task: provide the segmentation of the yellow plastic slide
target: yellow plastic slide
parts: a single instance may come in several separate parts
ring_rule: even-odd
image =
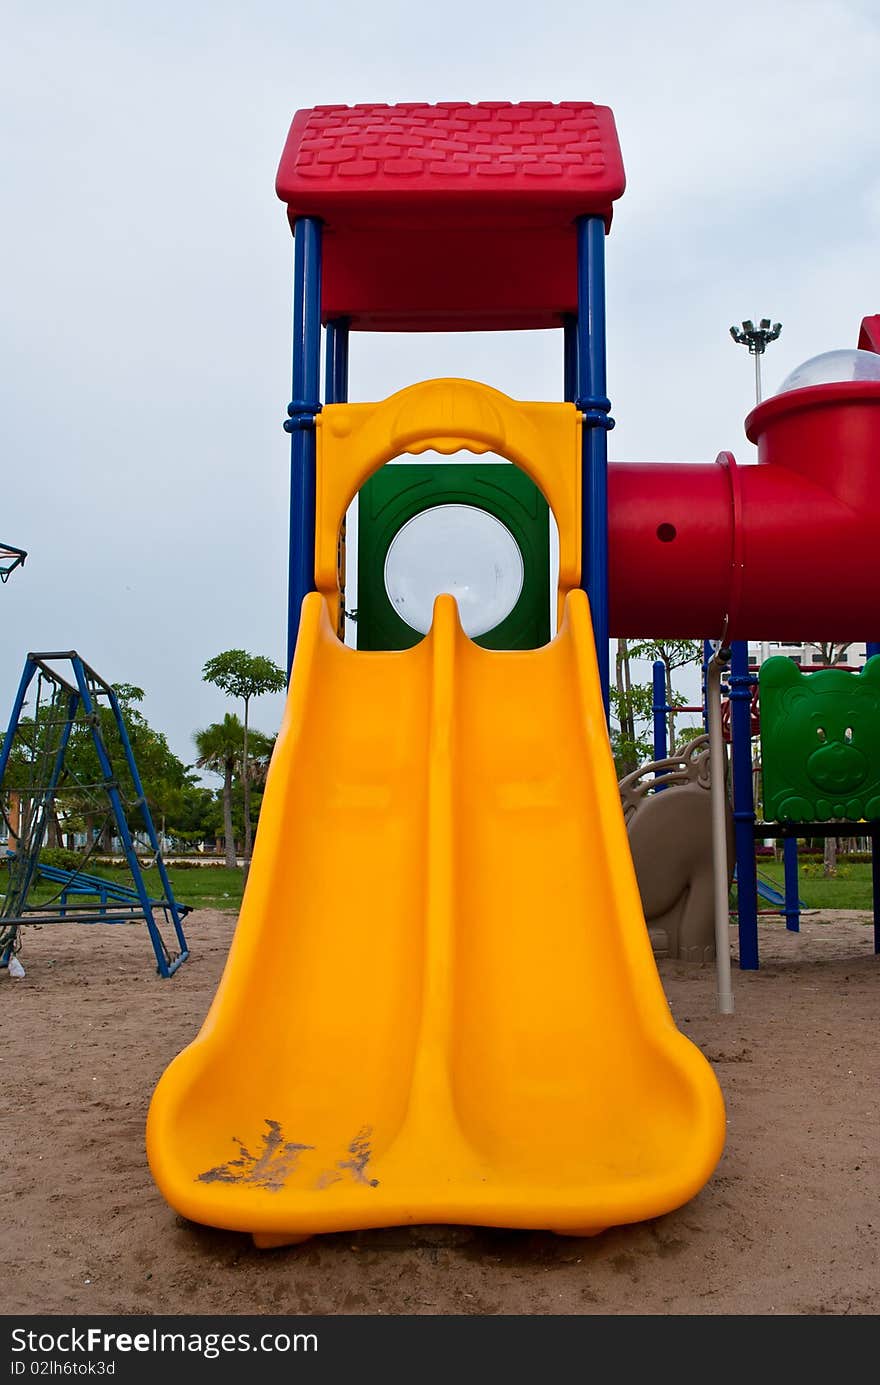
[[[585,1234],[660,1214],[689,1200],[709,1178],[722,1150],[725,1123],[722,1097],[710,1065],[672,1023],[651,952],[628,847],[602,707],[587,597],[578,589],[567,595],[562,630],[549,646],[530,652],[485,652],[463,635],[453,597],[438,597],[430,635],[407,652],[355,653],[338,642],[324,597],[315,593],[304,604],[290,695],[263,802],[259,834],[239,923],[222,981],[200,1034],[162,1076],[149,1111],[147,1142],[152,1173],[171,1206],[194,1221],[252,1233],[260,1246],[290,1242],[314,1233],[408,1223],[465,1223]]]

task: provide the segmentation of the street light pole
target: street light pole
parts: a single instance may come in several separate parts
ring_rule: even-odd
[[[756,403],[760,403],[762,399],[761,360],[768,344],[778,338],[781,332],[782,324],[777,322],[771,326],[771,322],[769,318],[761,320],[757,329],[752,320],[743,320],[741,330],[732,325],[729,330],[734,341],[748,347],[750,355],[754,356],[755,364],[755,379]]]

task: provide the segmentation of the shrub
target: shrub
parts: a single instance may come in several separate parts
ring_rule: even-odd
[[[69,849],[56,847],[41,849],[39,859],[41,864],[65,871],[75,871],[82,863],[82,853]]]

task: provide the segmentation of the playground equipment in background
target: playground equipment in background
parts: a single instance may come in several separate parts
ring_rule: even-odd
[[[770,658],[760,667],[759,680],[765,817],[786,822],[836,819],[851,823],[880,819],[880,657],[873,657],[858,674],[833,669],[804,674],[787,658]]]
[[[131,915],[125,913],[121,915],[112,908],[116,904],[126,904],[134,908],[140,907],[140,900],[136,889],[80,870],[63,870],[38,862],[37,873],[39,878],[60,887],[57,899],[59,917],[63,920],[67,915],[68,902],[72,898],[93,900],[92,913],[76,915],[73,921],[81,923],[125,923]],[[165,901],[152,895],[149,901],[154,911],[165,908]],[[177,907],[180,916],[184,917],[192,911],[192,906],[181,904],[178,900]]]
[[[27,557],[27,552],[17,547],[0,542],[0,582],[5,583],[16,568],[23,566]]]
[[[313,1233],[402,1222],[463,1222],[584,1232],[656,1215],[687,1201],[710,1176],[724,1143],[724,1109],[714,1072],[671,1021],[647,938],[607,737],[608,635],[745,639],[799,622],[805,605],[816,636],[869,629],[880,572],[874,478],[880,380],[809,386],[760,405],[746,420],[760,463],[739,469],[728,452],[712,463],[607,463],[610,406],[605,381],[604,238],[625,179],[611,111],[585,103],[464,103],[316,107],[295,115],[276,180],[294,230],[294,369],[286,429],[291,433],[291,532],[288,633],[291,690],[265,793],[259,840],[228,965],[201,1033],[162,1075],[150,1107],[146,1140],[152,1172],[169,1203],[193,1220],[253,1233],[259,1245],[291,1243]],[[558,635],[541,649],[482,650],[464,636],[453,597],[438,595],[427,637],[409,650],[352,651],[340,644],[342,517],[368,477],[397,455],[496,453],[525,471],[547,500],[559,529]],[[348,332],[554,327],[564,328],[564,403],[520,403],[470,380],[429,380],[377,404],[347,405]],[[724,848],[723,759],[718,684],[730,650],[720,641],[708,665],[715,841]],[[802,534],[821,512],[825,560],[819,573]],[[716,916],[726,930],[727,872],[715,872]],[[322,320],[327,324],[326,403],[319,401]],[[731,677],[735,746],[742,694],[735,665]]]
[[[16,743],[27,753],[22,768],[27,782],[14,786],[21,809],[17,823],[5,822],[16,847],[7,859],[8,881],[0,912],[0,966],[6,966],[20,947],[23,927],[60,922],[122,922],[140,918],[146,923],[160,975],[169,977],[189,955],[181,920],[190,911],[174,898],[115,690],[74,651],[28,653],[0,754],[0,795],[14,788],[7,777]],[[55,871],[39,862],[56,801],[69,791],[97,806],[104,815],[104,823],[114,822],[132,878],[132,887],[119,886],[82,873],[101,835],[100,831],[75,872]],[[134,798],[133,804],[142,820],[162,888],[161,893],[149,895],[126,816],[121,785],[127,772]],[[86,727],[96,757],[98,780],[85,784],[73,775],[67,754],[75,726]],[[40,876],[61,887],[49,901],[33,902],[32,893]],[[115,760],[99,714],[106,704],[123,761]],[[32,683],[36,690],[33,717],[27,728],[29,745],[22,727],[22,715]],[[72,905],[70,896],[91,897],[92,903]],[[70,663],[70,677],[65,677],[53,664]]]
[[[692,962],[707,962],[715,959],[714,874],[708,735],[701,735],[683,747],[678,755],[648,762],[619,782],[619,791],[644,914],[655,954]],[[729,886],[734,866],[733,815],[728,801],[726,809]]]
[[[787,908],[786,895],[777,889],[772,879],[757,869],[757,890],[760,897],[775,907],[768,911],[760,911],[764,913],[769,912],[785,915]],[[806,911],[806,906],[803,901],[798,898],[798,912]],[[735,866],[732,875],[732,883],[736,883],[736,869]]]
[[[797,933],[802,905],[798,892],[798,837],[845,836],[850,830],[870,839],[872,848],[872,885],[875,953],[880,953],[880,823],[878,794],[880,735],[877,719],[880,706],[876,661],[880,646],[867,642],[868,663],[862,671],[834,667],[805,671],[792,659],[777,656],[766,660],[757,676],[749,670],[745,644],[736,646],[730,683],[733,726],[734,801],[737,842],[737,903],[741,966],[758,967],[758,899],[769,895],[759,878],[754,853],[754,838],[771,836],[784,841],[784,894],[781,908],[788,930]],[[751,745],[757,711],[761,737],[764,820],[755,815]],[[747,702],[752,716],[745,716]]]
[[[771,819],[759,821],[754,810],[754,766],[752,758],[752,739],[761,733],[759,678],[749,667],[747,643],[741,640],[733,643],[733,668],[728,676],[727,695],[721,703],[721,733],[725,742],[732,742],[734,792],[736,911],[738,920],[741,969],[758,967],[758,920],[760,913],[784,914],[788,931],[797,932],[804,905],[799,896],[797,836],[838,835],[850,825],[872,838],[874,938],[875,952],[880,953],[880,857],[876,852],[879,823],[873,828],[860,822],[814,823],[783,818],[781,825]],[[817,685],[838,696],[830,705],[834,717],[845,716],[841,735],[845,736],[847,718],[844,714],[857,685],[845,682],[860,670],[837,666],[825,668],[805,667],[788,657],[776,658],[783,689],[792,686],[792,671],[812,677],[831,674],[831,682]],[[760,875],[755,862],[754,839],[765,835],[783,839],[784,895]],[[667,714],[665,667],[659,660],[653,666],[653,729],[656,760],[666,756]],[[872,696],[865,690],[860,695],[862,742],[880,739],[869,703]],[[791,798],[795,791],[790,785],[804,775],[796,754],[787,758],[778,781],[783,794]],[[705,695],[710,643],[704,643],[703,682]],[[774,789],[777,755],[775,748],[771,760],[771,795]],[[815,686],[804,681],[797,696],[799,705],[807,699],[806,688]],[[768,910],[759,910],[759,897],[778,907]],[[738,731],[734,734],[733,707],[737,707]],[[879,646],[867,644],[867,651],[875,656]],[[699,711],[703,709],[690,706],[677,711]],[[801,807],[802,816],[815,816]]]

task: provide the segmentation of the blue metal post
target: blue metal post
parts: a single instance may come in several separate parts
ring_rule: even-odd
[[[714,651],[712,641],[704,639],[703,644],[701,687],[702,717],[704,730],[708,734],[708,703],[707,699],[708,677],[708,667]]]
[[[653,701],[652,709],[653,723],[654,759],[659,760],[667,758],[668,752],[667,723],[668,706],[666,700],[666,669],[661,659],[653,662],[652,677]]]
[[[577,317],[572,315],[566,315],[563,326],[564,336],[564,390],[563,397],[566,402],[574,402],[578,392],[578,330]]]
[[[293,343],[292,397],[284,427],[291,435],[291,475],[287,669],[291,669],[299,626],[302,601],[314,588],[316,453],[315,418],[320,409],[321,295],[321,224],[313,218],[299,218],[294,226]]]
[[[578,315],[577,320],[577,407],[583,413],[582,532],[581,582],[590,600],[600,682],[607,717],[609,706],[608,518],[607,499],[607,431],[613,427],[606,390],[605,292],[604,255],[605,226],[603,218],[591,216],[579,219],[577,226]]]
[[[141,871],[127,823],[121,798],[100,729],[98,710],[93,700],[82,660],[75,656],[71,662],[86,715],[89,719],[92,738],[116,821],[118,831],[155,952],[158,970],[163,977],[168,977],[172,970],[165,953],[163,942],[152,913],[151,903],[146,891]]]
[[[666,699],[666,670],[662,660],[656,660],[652,667],[652,694],[653,740],[654,744],[653,759],[658,760],[666,759],[669,753],[667,715],[669,708]],[[656,774],[655,779],[655,792],[663,791],[662,774]]]
[[[150,843],[155,855],[156,866],[162,883],[164,895],[181,952],[169,965],[168,974],[172,973],[190,956],[176,900],[170,883],[157,836],[116,693],[112,688],[108,688],[107,694],[137,797],[138,803]],[[135,858],[138,869],[136,879],[140,878],[139,862]]]
[[[783,844],[784,862],[785,898],[785,908],[786,928],[790,931],[799,932],[800,907],[798,883],[798,864],[797,837],[786,837]]]
[[[754,827],[755,823],[751,743],[751,691],[753,680],[748,668],[748,647],[746,641],[733,641],[731,671],[729,677],[731,709],[733,803],[735,829],[740,969],[758,969],[758,909],[757,876],[754,843]]]
[[[343,403],[348,401],[349,358],[349,324],[347,319],[340,318],[330,321],[326,328],[325,393],[325,403]]]
[[[20,681],[6,733],[0,753],[0,788],[2,788],[4,778],[15,735],[19,724],[28,689],[37,671],[36,665],[28,656]]]
[[[872,876],[873,898],[874,936],[874,953],[880,953],[880,859],[878,859],[878,835],[875,831],[871,833],[872,852]],[[866,641],[866,660],[880,654],[880,642],[873,641]]]
[[[19,724],[28,688],[39,668],[29,655],[26,660],[0,756],[0,787],[2,785],[12,747]],[[44,790],[43,804],[44,814],[53,801],[64,760],[65,751],[71,732],[73,720],[76,714],[79,697],[75,691],[68,696],[68,719],[63,731],[48,784]],[[39,846],[37,852],[32,853],[28,865],[28,871],[19,898],[26,899],[31,888],[39,856]],[[0,961],[0,966],[7,966],[12,949],[11,943],[5,950]],[[40,827],[35,813],[33,821],[35,826]]]

